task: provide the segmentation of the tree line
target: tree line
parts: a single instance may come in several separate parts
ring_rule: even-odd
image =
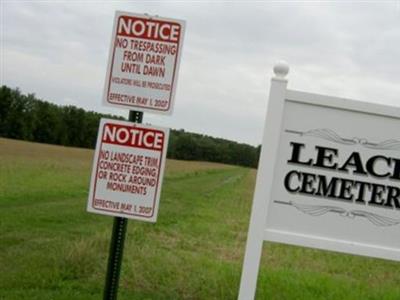
[[[13,89],[3,85],[0,90],[0,136],[9,138],[74,147],[95,148],[99,121],[102,117],[114,119],[125,120],[125,118],[118,116],[98,113],[73,106],[60,106],[36,98],[34,94],[23,95],[18,89]],[[187,132],[182,130],[171,130],[167,156],[174,159],[208,161],[252,167],[257,167],[260,148],[219,138],[212,137],[205,135]]]

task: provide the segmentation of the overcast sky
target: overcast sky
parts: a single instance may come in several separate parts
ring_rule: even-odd
[[[146,113],[144,121],[148,123],[230,139],[255,145],[260,144],[273,65],[278,59],[286,60],[290,66],[288,87],[292,89],[400,106],[400,1],[336,1],[326,2],[304,1],[212,1],[120,1],[116,2],[102,1],[7,1],[1,0],[1,84],[20,88],[23,93],[35,93],[37,97],[55,103],[64,105],[68,104],[104,113],[111,113],[127,116],[127,111],[101,106],[101,100],[113,19],[115,10],[155,15],[186,20],[186,31],[173,116],[163,116]]]

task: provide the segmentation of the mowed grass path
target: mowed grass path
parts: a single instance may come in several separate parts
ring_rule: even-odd
[[[112,223],[112,217],[90,214],[85,211],[93,151],[0,139],[0,299],[101,299],[104,282]],[[256,171],[249,169],[208,163],[173,161],[169,160],[167,166],[157,224],[129,221],[120,284],[119,299],[236,299],[238,290]],[[277,244],[265,243],[256,299],[400,299],[400,263],[340,254]]]

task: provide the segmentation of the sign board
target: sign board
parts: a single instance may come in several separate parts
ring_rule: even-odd
[[[240,294],[240,299],[252,299],[254,293],[262,242],[264,240],[395,260],[400,260],[400,153],[400,108],[288,90],[284,79],[272,79],[270,98],[257,180]]]
[[[100,123],[93,165],[87,209],[89,212],[153,222],[157,219],[159,201],[166,157],[169,129],[162,128],[122,121],[112,120],[103,118]]]
[[[135,110],[168,114],[172,113],[182,47],[185,27],[185,21],[121,12],[116,12],[115,16],[103,95],[103,104],[121,108],[127,108]]]

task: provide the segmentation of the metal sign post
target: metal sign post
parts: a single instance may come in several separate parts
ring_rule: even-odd
[[[119,283],[120,272],[123,254],[124,244],[127,227],[128,219],[121,217],[114,217],[113,227],[109,255],[106,278],[104,292],[104,300],[117,300],[117,295]],[[133,111],[129,111],[129,121],[136,123],[142,123],[143,117],[143,112]]]
[[[120,121],[101,118],[99,126],[99,131],[94,158],[87,208],[88,212],[114,216],[113,226],[104,292],[104,300],[116,300],[128,218],[156,223],[170,129],[144,125],[138,126],[125,121]],[[121,107],[165,114],[172,114],[175,93],[185,26],[185,21],[117,11],[115,14],[103,98],[103,105]],[[113,163],[114,157],[133,156],[135,161],[125,163],[117,170],[113,170]],[[142,123],[143,112],[132,110],[129,113],[129,122]],[[140,167],[152,170],[151,174],[140,175]],[[151,180],[154,184],[142,183],[141,178]]]
[[[107,271],[104,292],[104,300],[113,300],[117,299],[117,294],[119,282],[119,278],[121,265],[123,254],[124,243],[126,232],[128,219],[120,217],[115,217],[114,220],[111,241],[109,255]]]

